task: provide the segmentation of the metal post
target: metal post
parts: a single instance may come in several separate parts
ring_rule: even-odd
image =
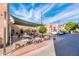
[[[10,28],[9,26],[10,30],[10,48],[12,46],[12,42],[11,31],[11,26],[12,24],[10,22]]]
[[[6,55],[6,12],[4,12],[4,46],[3,51],[3,55]]]

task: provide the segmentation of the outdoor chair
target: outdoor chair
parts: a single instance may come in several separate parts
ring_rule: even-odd
[[[15,44],[15,49],[25,46],[27,42],[25,41],[27,40],[22,39],[22,40],[15,42],[15,43],[14,46]]]
[[[25,40],[27,46],[28,45],[33,43],[33,41],[32,43],[33,39],[31,36],[27,35],[26,35],[24,36],[23,36],[22,40]]]
[[[19,48],[23,46],[25,46],[18,43],[15,44],[15,49]]]
[[[36,37],[34,41],[34,43],[38,43],[42,42],[42,39],[40,37]]]
[[[20,43],[16,43],[15,42],[14,47],[13,49],[17,49],[22,47],[25,46],[20,44]]]
[[[27,44],[32,44],[32,41],[28,41]]]
[[[48,36],[44,36],[44,40],[49,40],[51,38]]]
[[[32,41],[34,40],[31,39],[27,39],[26,44],[28,45],[34,43]]]

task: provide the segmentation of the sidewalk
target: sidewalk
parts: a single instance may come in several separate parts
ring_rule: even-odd
[[[13,48],[9,46],[7,47],[6,48],[7,56],[51,56],[51,55],[55,56],[55,52],[53,39],[49,40],[47,40],[40,43],[33,44],[19,48],[19,49],[12,51],[11,49]],[[3,49],[4,48],[0,49],[0,54],[3,55]]]
[[[19,49],[18,49],[10,54],[8,55],[13,55],[13,56],[23,56],[23,55],[26,55],[27,56],[32,56],[28,54],[34,51],[39,50],[39,49],[49,45],[49,44],[48,42],[50,41],[52,43],[50,40],[48,40],[41,43],[37,43],[37,44],[31,44],[31,45],[26,46]],[[53,52],[50,53],[53,53],[53,55],[55,55],[55,51],[52,49]],[[53,48],[53,45],[52,45]],[[50,48],[49,51],[50,51]],[[51,47],[50,47],[51,48]],[[46,51],[47,52],[47,51]],[[42,52],[43,53],[43,52]],[[53,52],[54,52],[54,53]]]
[[[47,45],[43,47],[40,48],[28,53],[27,53],[22,56],[55,56],[55,51],[52,40],[49,40],[45,43],[47,43]]]
[[[11,51],[11,47],[9,46],[7,46],[6,49],[6,54],[10,52]],[[1,48],[0,51],[0,56],[3,56],[3,49],[5,48]]]

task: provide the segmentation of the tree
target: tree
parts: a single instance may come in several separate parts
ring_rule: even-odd
[[[46,27],[42,26],[40,26],[39,31],[42,35],[43,38],[43,34],[47,32],[47,31]]]
[[[73,22],[68,22],[65,27],[66,30],[70,32],[71,30],[75,30],[78,26],[78,24]]]

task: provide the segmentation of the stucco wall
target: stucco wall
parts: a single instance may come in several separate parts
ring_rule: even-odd
[[[0,3],[0,38],[3,38],[1,39],[0,40],[1,45],[2,44],[4,39],[4,12],[6,12],[6,21],[7,19],[6,24],[7,22],[6,27],[7,25],[6,29],[7,27],[6,32],[6,42],[9,40],[7,39],[8,37],[7,33],[8,35],[8,29],[9,31],[8,26],[8,18],[9,20],[8,15],[7,4],[5,3]]]

